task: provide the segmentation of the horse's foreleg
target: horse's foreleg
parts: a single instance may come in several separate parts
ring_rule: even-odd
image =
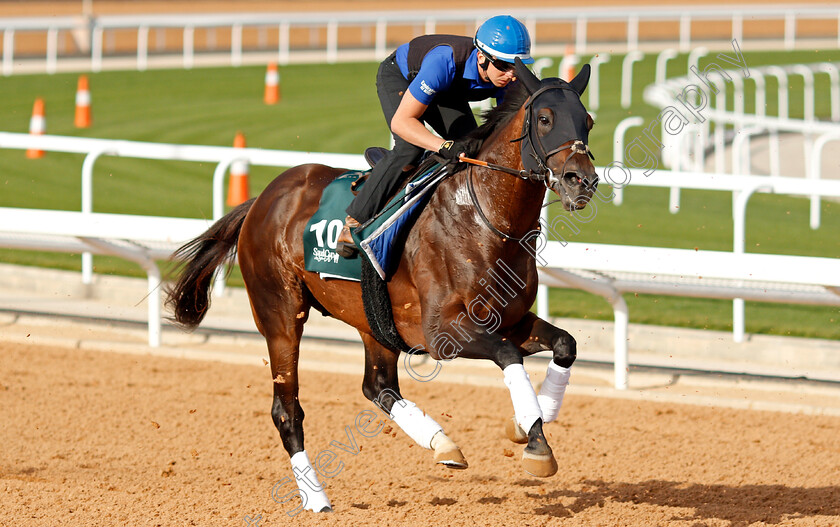
[[[528,313],[517,327],[509,336],[514,344],[518,344],[527,355],[545,350],[552,350],[553,357],[547,368],[545,379],[542,384],[538,397],[538,402],[541,409],[544,423],[552,422],[558,417],[566,389],[569,383],[571,367],[576,358],[576,341],[569,333],[548,323],[532,313]],[[527,437],[523,429],[516,424],[514,420],[509,422],[506,428],[506,433],[511,440],[518,443],[523,443],[527,441]]]
[[[529,432],[525,435],[527,444],[523,454],[523,466],[528,473],[540,477],[548,477],[557,472],[557,464],[552,451],[545,438],[542,428],[542,412],[534,389],[524,368],[522,350],[507,338],[494,332],[488,332],[482,327],[468,327],[472,324],[465,321],[465,317],[459,317],[455,320],[465,322],[459,325],[460,343],[455,350],[458,357],[492,360],[503,371],[504,383],[509,390],[514,410],[516,426]],[[430,342],[446,342],[439,336],[427,336]],[[447,350],[442,347],[436,351],[439,356],[446,356]]]
[[[523,435],[521,442],[528,444],[522,454],[523,466],[528,473],[538,477],[548,477],[556,473],[558,467],[552,451],[544,435],[542,411],[539,399],[522,364],[520,355],[520,362],[508,365],[503,370],[505,384],[509,389],[514,409],[514,425]],[[524,434],[527,429],[528,433]]]
[[[543,419],[545,423],[555,421],[562,405],[564,394],[570,378],[571,368],[576,358],[576,341],[568,332],[541,319],[532,313],[528,313],[521,323],[519,328],[530,328],[528,336],[523,344],[523,348],[532,353],[544,349],[551,349],[553,357],[547,368],[545,380],[542,385],[538,399],[543,413]]]
[[[365,372],[363,384],[363,393],[382,410],[410,437],[423,448],[434,450],[436,463],[452,468],[463,469],[467,468],[468,464],[459,448],[444,432],[441,426],[412,402],[402,397],[400,393],[397,374],[399,353],[387,349],[370,336],[362,333],[362,339],[365,346]]]

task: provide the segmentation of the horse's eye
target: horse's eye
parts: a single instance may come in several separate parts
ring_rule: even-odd
[[[544,115],[540,115],[538,121],[539,119],[539,123],[545,125],[549,125],[550,123],[550,121],[548,117]]]

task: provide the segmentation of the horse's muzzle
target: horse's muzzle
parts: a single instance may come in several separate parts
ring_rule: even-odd
[[[598,177],[594,174],[582,177],[577,171],[567,171],[552,183],[551,188],[560,198],[565,209],[571,211],[585,208],[594,193],[597,189],[598,181]]]

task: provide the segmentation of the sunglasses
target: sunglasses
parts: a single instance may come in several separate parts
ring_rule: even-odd
[[[496,69],[503,73],[506,73],[514,70],[515,64],[498,59],[494,58],[491,62]]]

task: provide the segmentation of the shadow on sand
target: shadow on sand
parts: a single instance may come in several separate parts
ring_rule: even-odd
[[[527,493],[528,497],[541,501],[534,513],[559,517],[570,517],[591,507],[602,507],[607,500],[619,502],[691,509],[690,513],[677,513],[673,520],[695,520],[718,519],[730,522],[733,527],[749,525],[758,522],[777,524],[787,519],[817,516],[840,516],[840,486],[807,488],[778,485],[752,485],[738,486],[689,484],[671,481],[651,480],[637,483],[607,482],[596,480],[587,480],[580,491],[564,490],[551,491],[545,494]],[[565,506],[559,502],[560,498],[576,498],[572,504]]]

